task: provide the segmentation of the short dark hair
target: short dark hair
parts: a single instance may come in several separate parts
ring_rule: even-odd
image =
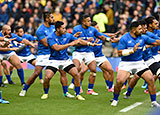
[[[18,32],[20,30],[18,29],[23,29],[23,27],[21,26],[16,26],[15,28],[15,32]]]
[[[43,12],[43,18],[45,22],[47,17],[48,18],[50,15],[51,14],[53,13],[50,12]]]
[[[57,21],[55,24],[55,27],[56,31],[58,27],[59,29],[64,23],[61,21]]]
[[[132,29],[137,27],[141,24],[137,21],[135,21],[131,23],[129,29],[132,30]]]
[[[148,24],[152,24],[153,20],[156,19],[154,16],[149,16],[151,17],[145,18],[146,24],[147,22],[147,27],[150,25]]]
[[[96,21],[92,21],[91,26],[96,26],[97,24],[97,22]]]
[[[83,20],[91,16],[87,15],[82,15],[81,20],[81,24]]]
[[[147,25],[146,21],[143,19],[139,21],[140,25]]]

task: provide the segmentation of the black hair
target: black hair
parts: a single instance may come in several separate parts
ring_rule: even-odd
[[[152,24],[154,19],[157,19],[153,16],[149,16],[151,17],[145,18],[146,24],[147,22],[147,26],[148,28],[149,24]]]
[[[43,13],[43,17],[44,21],[46,21],[46,17],[47,18],[51,15],[49,14],[53,14],[50,12],[45,12]]]
[[[129,29],[132,30],[132,29],[137,27],[141,24],[137,21],[135,21],[131,23]]]
[[[147,25],[146,21],[143,19],[139,21],[140,25]]]
[[[96,21],[92,21],[91,26],[96,26],[97,24],[97,22]]]
[[[55,24],[55,27],[56,31],[58,27],[59,29],[64,23],[61,21],[57,21]]]
[[[91,16],[87,15],[82,15],[81,20],[81,24],[83,20]]]
[[[15,28],[15,32],[18,32],[20,30],[18,29],[23,29],[23,27],[21,26],[16,26]]]

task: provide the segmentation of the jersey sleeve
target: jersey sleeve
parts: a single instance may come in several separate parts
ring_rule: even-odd
[[[71,33],[70,36],[70,41],[73,41],[79,39],[75,37],[74,37]]]
[[[37,40],[37,37],[35,37],[31,35],[29,35],[29,41],[33,41]]]
[[[12,38],[16,38],[15,41],[21,42],[23,39],[17,35],[16,34],[12,34]]]
[[[37,36],[39,40],[41,40],[45,38],[46,37],[43,31],[42,30],[38,30],[36,33]]]
[[[52,35],[54,34],[50,34],[47,38],[47,42],[50,47],[53,45],[57,43],[54,37]]]
[[[99,38],[101,37],[99,36],[103,36],[102,35],[97,29],[93,27],[94,31],[94,35]]]
[[[76,28],[74,26],[72,34],[75,35],[73,34],[77,33]]]
[[[155,43],[156,40],[151,38],[147,36],[143,36],[145,40],[146,45],[147,44],[151,44]]]
[[[126,41],[125,41],[124,37],[122,37],[119,42],[118,46],[118,50],[126,49],[127,47]]]

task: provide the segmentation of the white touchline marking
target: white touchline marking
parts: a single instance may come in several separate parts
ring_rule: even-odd
[[[119,111],[120,112],[126,112],[142,104],[142,102],[137,102],[133,104]]]
[[[142,102],[137,102],[133,104],[119,111],[122,112],[126,112],[142,104]],[[160,95],[160,91],[156,93],[156,96],[159,96]]]

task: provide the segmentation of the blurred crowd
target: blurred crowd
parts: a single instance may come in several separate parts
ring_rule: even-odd
[[[39,26],[42,22],[42,18],[43,12],[53,12],[54,17],[56,22],[57,21],[64,21],[64,24],[65,22],[67,28],[67,32],[72,32],[72,28],[77,25],[80,24],[80,19],[81,15],[86,14],[90,15],[91,19],[97,22],[100,28],[100,31],[106,33],[113,33],[119,31],[120,31],[119,37],[120,36],[122,35],[126,32],[129,25],[132,21],[138,20],[152,15],[155,16],[159,21],[160,9],[160,0],[0,0],[0,30],[3,25],[6,24],[10,25],[13,33],[15,25],[22,26],[26,34],[27,33],[35,36],[35,32]],[[117,44],[112,44],[113,48],[116,50]],[[114,52],[117,52],[113,50],[113,56],[115,56]]]

